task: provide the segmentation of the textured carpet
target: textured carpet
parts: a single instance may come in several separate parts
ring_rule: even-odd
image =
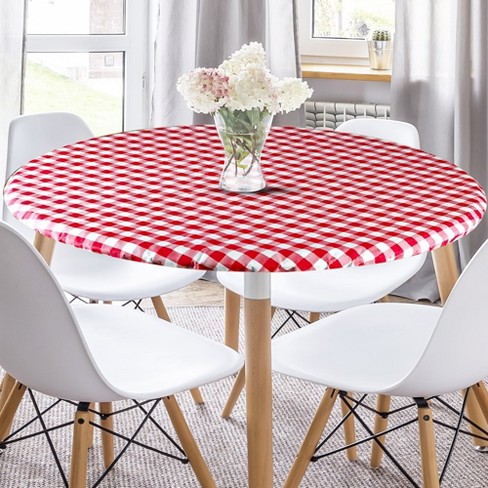
[[[206,404],[199,406],[194,404],[189,393],[179,394],[178,399],[219,488],[243,488],[247,486],[245,404],[242,396],[231,418],[227,420],[221,419],[220,414],[232,382],[230,378],[219,383],[202,388]],[[273,379],[274,397],[274,443],[275,487],[281,487],[323,392],[322,388],[275,375]],[[383,487],[396,488],[411,486],[387,458],[378,470],[369,469],[370,444],[358,447],[358,461],[349,462],[343,452],[311,464],[301,486],[305,488],[352,487]],[[194,488],[198,484],[189,466],[131,446],[113,472],[102,482],[101,487],[134,488],[153,487]],[[29,487],[49,488],[63,486],[44,437],[36,437],[9,446],[0,456],[0,488]],[[443,484],[443,488],[476,487],[488,487],[488,455],[479,453],[474,450],[468,437],[461,435]],[[219,307],[197,307],[193,308],[171,308],[170,313],[174,322],[217,340],[222,340],[223,309]],[[420,462],[417,438],[417,425],[413,425],[391,434],[388,439],[388,446],[400,459],[412,477],[420,483]],[[67,470],[70,456],[70,428],[53,433],[53,439],[60,454],[62,464]],[[95,444],[90,453],[90,482],[94,482],[102,470],[100,436],[96,432]],[[153,426],[146,425],[142,438],[155,446],[175,452]],[[62,404],[47,418],[48,426],[72,418],[73,406]],[[445,458],[452,433],[437,428],[438,455],[440,463]],[[122,430],[136,424],[132,412],[116,417],[117,426]],[[22,402],[16,424],[31,417],[32,407],[27,397]],[[453,420],[445,407],[435,406],[435,418]],[[165,408],[159,407],[156,414],[163,425],[168,426]],[[337,448],[342,443],[342,430],[331,443]],[[459,396],[455,393],[447,398],[459,407]],[[340,410],[337,404],[332,419],[338,420]],[[40,396],[41,403],[46,406],[47,398]],[[414,413],[402,413],[402,419]],[[282,318],[278,313],[275,323]]]

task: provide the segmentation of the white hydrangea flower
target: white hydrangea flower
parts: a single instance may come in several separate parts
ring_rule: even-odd
[[[228,100],[225,106],[232,110],[248,110],[252,108],[258,108],[262,110],[269,106],[273,96],[277,95],[274,79],[267,70],[257,66],[248,66],[248,70],[242,71],[236,75],[229,76],[229,87]]]
[[[313,89],[309,88],[308,84],[300,79],[288,77],[278,81],[278,89],[279,93],[278,98],[280,107],[279,111],[287,113],[296,109],[308,98],[312,95]]]
[[[297,109],[312,94],[313,90],[309,88],[307,83],[297,78],[287,78],[280,80],[273,76],[267,68],[264,48],[260,43],[251,42],[235,52],[216,69],[197,68],[189,73],[180,77],[177,83],[177,89],[184,97],[189,107],[196,112],[207,113],[214,113],[223,107],[233,111],[237,110],[242,111],[257,109],[274,114],[278,112],[287,112]]]
[[[229,59],[224,61],[219,67],[220,70],[230,76],[233,75],[237,75],[253,66],[266,70],[266,65],[265,52],[263,47],[260,43],[252,42],[250,44],[244,45],[237,51],[232,54]]]

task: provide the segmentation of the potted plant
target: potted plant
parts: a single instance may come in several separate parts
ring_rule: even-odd
[[[368,49],[371,69],[382,70],[391,69],[392,61],[393,42],[392,39],[391,32],[387,30],[375,30],[372,35],[371,40],[368,41]]]

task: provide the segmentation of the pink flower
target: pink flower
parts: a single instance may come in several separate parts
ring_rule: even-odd
[[[183,95],[191,109],[197,112],[206,113],[213,113],[223,106],[227,101],[229,90],[229,77],[217,69],[209,68],[198,68],[193,70],[189,73],[181,76],[177,83],[177,89]]]

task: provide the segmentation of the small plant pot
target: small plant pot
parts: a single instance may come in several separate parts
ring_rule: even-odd
[[[380,70],[387,70],[392,68],[393,41],[389,40],[390,41],[368,41],[368,49],[371,69]]]

